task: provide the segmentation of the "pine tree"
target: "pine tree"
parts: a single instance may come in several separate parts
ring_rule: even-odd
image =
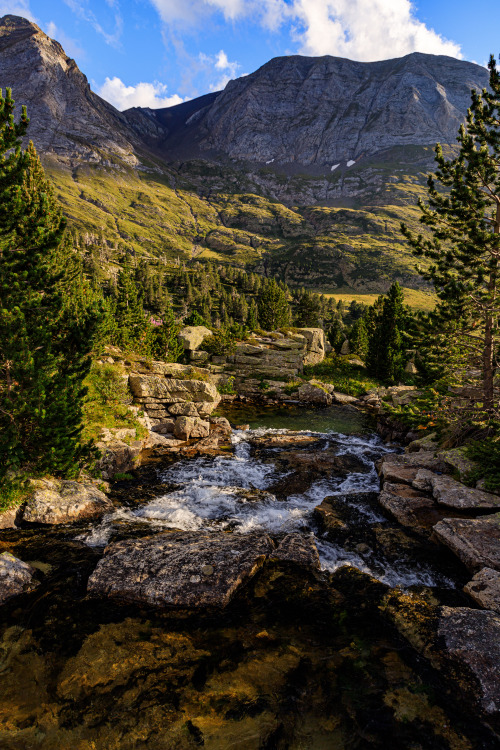
[[[416,255],[430,259],[431,264],[420,273],[432,282],[439,299],[436,311],[428,318],[428,328],[432,327],[442,363],[449,359],[450,368],[455,370],[460,359],[464,371],[480,366],[483,409],[490,417],[495,413],[494,378],[498,365],[499,328],[500,196],[500,76],[493,56],[489,63],[489,90],[485,89],[480,93],[472,90],[472,100],[465,125],[461,126],[458,137],[459,153],[455,158],[446,161],[439,143],[435,150],[437,166],[436,174],[428,177],[428,205],[420,200],[421,222],[429,228],[431,236],[414,235],[403,224],[402,229]]]
[[[290,324],[290,308],[287,300],[287,296],[274,279],[270,279],[260,295],[258,306],[258,314],[260,323],[263,328],[270,331]]]
[[[151,354],[156,358],[169,362],[177,362],[183,352],[183,346],[179,342],[177,338],[180,328],[176,323],[172,306],[169,301],[164,301],[160,313],[161,325],[153,327],[152,333]]]
[[[368,334],[365,322],[363,318],[359,318],[354,324],[349,335],[349,343],[351,352],[358,355],[364,360],[368,351]]]
[[[408,313],[404,305],[404,296],[400,286],[396,281],[391,287],[387,295],[380,297],[365,317],[365,323],[368,333],[368,348],[366,360],[368,369],[371,373],[385,382],[396,383],[402,376],[404,369],[405,338],[403,333],[408,321]]]
[[[26,131],[27,121],[25,109],[19,125],[14,125],[12,114],[13,104],[8,90],[5,99],[0,96],[0,454],[0,479],[10,470],[69,474],[75,471],[85,450],[81,443],[82,405],[86,390],[82,383],[90,368],[90,352],[99,318],[99,305],[89,285],[75,294],[82,282],[81,272],[68,241],[63,240],[65,222],[32,143],[22,152],[18,139]]]
[[[259,326],[258,307],[255,298],[252,298],[249,308],[248,313],[247,324],[250,330],[254,330],[260,327]]]
[[[115,311],[117,326],[115,344],[126,349],[140,351],[145,338],[148,334],[149,324],[144,310],[143,301],[134,279],[134,274],[127,255],[125,262],[118,275],[117,284],[117,294]]]

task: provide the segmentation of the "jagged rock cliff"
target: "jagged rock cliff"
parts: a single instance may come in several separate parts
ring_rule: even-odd
[[[123,115],[108,103],[92,92],[85,76],[79,69],[75,61],[67,56],[59,43],[49,38],[38,26],[18,16],[8,15],[0,19],[0,84],[3,88],[11,87],[17,104],[26,104],[31,121],[29,136],[41,153],[52,152],[62,158],[75,158],[91,162],[102,163],[114,157],[127,164],[136,165],[142,144],[140,136],[134,132]]]
[[[329,56],[314,58],[291,56],[274,59],[252,74],[229,82],[224,91],[207,106],[205,101],[185,122],[184,133],[190,140],[196,138],[200,151],[213,150],[233,158],[268,164],[296,164],[329,168],[341,166],[395,146],[421,145],[455,141],[459,126],[470,103],[470,90],[487,86],[487,70],[477,65],[442,56],[414,53],[401,58],[373,63],[362,63]],[[159,110],[156,117],[164,119],[165,115]],[[178,142],[181,134],[178,128],[176,134]]]

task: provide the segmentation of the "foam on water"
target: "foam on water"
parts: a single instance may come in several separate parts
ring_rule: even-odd
[[[243,534],[256,531],[282,532],[314,530],[312,511],[328,496],[338,496],[340,502],[346,502],[364,524],[386,523],[385,517],[364,498],[344,497],[350,493],[378,492],[379,480],[372,461],[389,450],[376,435],[349,436],[338,433],[303,433],[318,436],[335,445],[338,454],[355,456],[370,468],[368,473],[351,473],[347,478],[325,477],[312,483],[304,493],[288,496],[286,500],[278,500],[265,489],[279,479],[286,478],[288,472],[280,472],[274,465],[252,457],[249,439],[271,434],[286,434],[288,430],[266,429],[261,428],[245,432],[237,431],[233,434],[234,455],[182,460],[163,472],[162,479],[178,487],[136,509],[121,508],[102,519],[100,524],[77,538],[88,545],[98,547],[107,545],[115,528],[128,523],[147,524],[157,530],[172,528],[188,531],[205,530],[229,530]],[[344,565],[351,565],[392,586],[427,585],[451,585],[444,578],[414,561],[401,559],[397,563],[373,559],[373,554],[361,555],[317,536],[317,544],[323,569],[333,571]],[[280,455],[278,447],[271,452]]]

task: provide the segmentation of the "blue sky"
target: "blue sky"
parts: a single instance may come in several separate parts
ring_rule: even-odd
[[[407,0],[11,0],[0,0],[0,16],[8,13],[25,16],[36,22],[47,33],[58,40],[87,76],[94,90],[121,110],[131,106],[167,106],[223,87],[229,79],[252,72],[274,56],[292,54],[322,55],[327,54],[367,61],[398,57],[413,51],[450,55],[484,64],[491,53],[500,53],[500,1],[495,0],[421,0],[415,4]]]

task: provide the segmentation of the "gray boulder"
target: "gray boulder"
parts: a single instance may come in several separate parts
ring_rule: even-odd
[[[183,346],[185,350],[192,351],[197,351],[205,339],[213,335],[212,331],[204,326],[187,326],[180,331],[178,335],[178,340]]]
[[[32,480],[33,492],[23,512],[23,521],[34,523],[49,524],[53,525],[97,518],[113,510],[113,505],[106,495],[98,489],[93,484],[70,481],[42,480]]]
[[[0,604],[19,594],[28,592],[34,589],[38,583],[32,580],[35,570],[31,566],[15,557],[10,552],[5,552],[0,555]]]
[[[180,416],[176,420],[174,427],[174,435],[180,440],[188,440],[194,438],[203,438],[208,437],[210,430],[210,423],[197,417]]]
[[[304,383],[299,387],[298,392],[299,400],[308,403],[328,406],[332,404],[332,397],[323,386],[312,383]]]

